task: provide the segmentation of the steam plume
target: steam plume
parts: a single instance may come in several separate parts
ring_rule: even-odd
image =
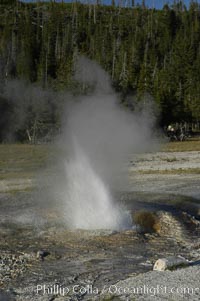
[[[93,92],[89,95],[75,98],[67,108],[66,125],[66,130],[61,139],[67,155],[63,159],[64,172],[63,177],[58,190],[56,198],[62,199],[65,209],[65,217],[68,224],[74,228],[80,228],[93,229],[100,228],[119,229],[130,225],[130,219],[127,213],[118,206],[114,201],[112,196],[118,182],[117,179],[122,177],[121,173],[124,166],[125,161],[131,153],[140,151],[146,149],[151,144],[152,134],[152,117],[144,110],[139,113],[131,113],[120,105],[117,96],[112,90],[109,78],[105,71],[95,63],[81,56],[77,63],[75,78],[84,85],[92,84]]]

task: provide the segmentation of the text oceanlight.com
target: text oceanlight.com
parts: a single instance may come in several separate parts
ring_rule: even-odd
[[[43,295],[59,295],[64,296],[68,295],[77,294],[86,295],[84,294],[93,295],[105,294],[116,295],[146,295],[153,296],[166,294],[167,295],[175,294],[184,295],[194,295],[200,293],[200,287],[171,287],[162,285],[152,286],[145,285],[136,287],[133,286],[121,287],[117,285],[104,286],[104,287],[100,289],[92,285],[80,286],[82,285],[76,285],[68,287],[67,286],[55,285],[50,286],[43,284],[45,285],[37,285],[36,289],[34,290],[36,294]]]

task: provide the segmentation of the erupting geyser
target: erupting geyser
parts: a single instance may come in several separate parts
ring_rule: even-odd
[[[71,213],[69,216],[67,213],[67,218],[68,222],[72,228],[91,229],[118,229],[130,227],[131,223],[130,215],[115,205],[114,204],[111,194],[108,188],[92,166],[89,160],[81,150],[78,144],[74,144],[74,153],[73,158],[65,162],[66,182],[67,182],[66,191],[67,212]]]
[[[62,200],[64,207],[64,212],[65,219],[69,227],[73,228],[92,229],[120,229],[130,227],[131,223],[131,219],[127,211],[114,201],[112,193],[117,188],[119,177],[122,181],[122,170],[129,155],[134,152],[146,148],[151,140],[152,120],[146,113],[131,113],[120,106],[117,97],[111,88],[109,78],[105,72],[95,63],[85,58],[81,57],[78,62],[76,79],[84,85],[91,84],[95,92],[88,96],[76,97],[67,108],[67,114],[66,118],[67,122],[65,132],[62,138],[66,151],[66,155],[63,159],[62,165],[64,169],[62,182],[65,183],[59,188],[59,196]]]

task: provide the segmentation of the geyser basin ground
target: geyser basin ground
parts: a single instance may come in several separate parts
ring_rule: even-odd
[[[130,186],[133,192],[117,193],[115,199],[123,203],[131,213],[141,209],[164,213],[163,218],[170,221],[166,232],[158,234],[147,234],[139,233],[134,229],[119,231],[104,231],[67,230],[59,216],[58,211],[46,208],[40,208],[32,190],[37,189],[37,182],[33,177],[34,172],[45,165],[45,155],[48,151],[47,147],[37,146],[9,146],[9,153],[3,145],[5,162],[1,162],[1,175],[0,214],[0,233],[1,237],[0,244],[2,261],[0,275],[1,287],[5,291],[10,289],[10,293],[18,301],[30,300],[37,301],[46,301],[50,299],[66,301],[68,297],[36,295],[35,288],[41,283],[50,286],[57,284],[69,287],[76,285],[85,286],[89,284],[101,289],[104,285],[108,286],[131,276],[152,270],[152,265],[158,258],[176,254],[195,261],[200,259],[198,244],[199,234],[199,226],[194,226],[191,218],[182,220],[182,211],[198,215],[199,201],[183,195],[187,186],[189,191],[196,192],[196,198],[199,190],[198,174],[185,172],[181,187],[178,173],[177,175],[173,170],[169,176],[174,176],[170,182],[167,174],[166,194],[163,184],[161,191],[149,193],[148,187],[152,187],[149,178],[142,177],[140,181],[143,185],[135,187],[141,192],[134,192],[134,185]],[[76,294],[72,296],[71,300],[99,300],[99,296],[86,294],[80,297]],[[45,251],[47,256],[41,260],[36,258],[37,251]],[[160,173],[151,173],[151,183],[156,183],[156,179]],[[140,179],[139,175],[145,175],[139,171],[133,174]],[[149,164],[153,161],[147,155]],[[180,159],[176,153],[176,163]],[[156,191],[161,186],[154,186]],[[155,156],[160,157],[161,153]]]
[[[38,283],[50,287],[56,284],[73,289],[74,285],[86,286],[91,285],[101,291],[105,285],[109,286],[128,277],[152,270],[153,263],[159,258],[176,254],[181,255],[190,260],[198,260],[198,250],[193,249],[193,243],[199,236],[199,223],[196,227],[190,217],[181,223],[182,209],[166,200],[173,200],[174,196],[170,195],[165,196],[149,194],[122,193],[119,197],[127,206],[130,212],[135,212],[141,209],[165,213],[171,224],[163,223],[165,229],[160,233],[140,233],[134,229],[118,231],[104,230],[67,230],[64,224],[59,221],[59,217],[54,212],[46,210],[42,212],[35,207],[31,200],[31,193],[23,192],[20,193],[1,195],[0,206],[1,206],[0,243],[2,262],[0,276],[1,285],[4,290],[11,288],[15,293],[16,301],[23,301],[27,298],[31,300],[44,301],[53,296],[51,294],[45,299],[46,296],[35,293]],[[88,293],[82,296],[80,300],[99,300],[97,295]],[[39,216],[48,217],[46,224],[38,224],[37,215],[30,214],[38,211]],[[195,200],[176,196],[176,201],[195,204]],[[72,294],[71,299],[60,299],[56,295],[54,300],[79,300],[76,294]],[[37,258],[38,251],[44,251],[46,255],[42,258]]]

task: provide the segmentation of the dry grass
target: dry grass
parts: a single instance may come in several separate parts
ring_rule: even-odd
[[[21,171],[17,171],[13,172],[8,170],[7,172],[1,171],[0,174],[0,180],[19,179],[17,178],[28,178],[28,179],[32,177],[34,173],[34,171],[27,171],[25,172]]]
[[[190,140],[179,142],[181,141],[174,142],[170,142],[163,145],[162,150],[163,151],[172,152],[176,152],[193,151],[200,151],[200,139],[190,139]]]
[[[164,174],[168,175],[173,174],[171,175],[180,174],[200,174],[200,168],[180,168],[178,169],[174,169],[158,170],[143,170],[137,171],[141,174]]]
[[[146,233],[159,232],[160,228],[159,222],[158,218],[155,213],[147,211],[137,211],[133,216],[133,220],[134,222],[141,232]]]
[[[50,146],[44,145],[39,145],[17,144],[2,144],[0,147],[0,180],[12,178],[24,178],[31,177],[36,171],[45,166],[49,154],[51,150]]]

